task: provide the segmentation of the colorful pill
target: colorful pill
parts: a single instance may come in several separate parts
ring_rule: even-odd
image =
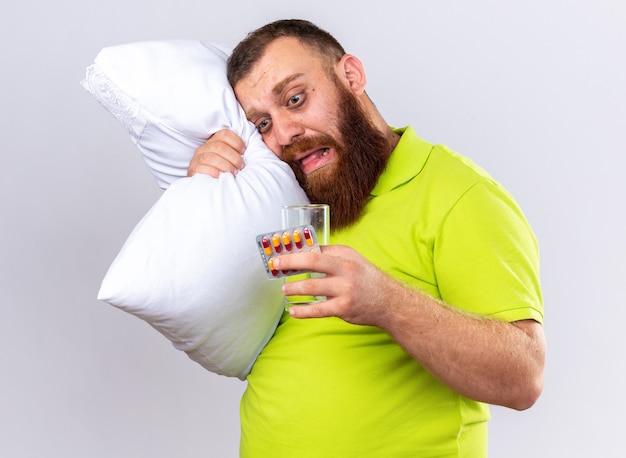
[[[272,237],[272,243],[274,250],[276,253],[280,253],[282,250],[282,248],[280,238],[278,234],[274,234]]]
[[[262,246],[265,253],[268,256],[272,254],[272,249],[269,238],[266,236],[262,238]]]
[[[282,237],[282,241],[284,246],[287,251],[291,251],[292,249],[292,242],[290,236],[288,232],[283,232]]]
[[[273,262],[273,258],[269,258],[267,262],[269,268],[271,273],[273,276],[277,276],[278,274],[278,272],[275,268],[274,270]]]
[[[293,240],[295,244],[298,249],[301,249],[303,245],[302,242],[302,238],[299,231],[296,229],[295,231],[294,229],[292,236],[293,236]]]
[[[306,226],[303,230],[304,237],[307,245],[310,246],[314,245],[313,244],[313,240],[311,232],[309,228],[307,227]]]

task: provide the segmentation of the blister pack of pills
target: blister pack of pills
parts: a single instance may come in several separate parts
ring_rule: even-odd
[[[274,257],[285,254],[303,252],[320,251],[316,233],[313,227],[309,225],[304,225],[286,229],[282,229],[275,231],[258,235],[256,239],[268,278],[273,279],[309,272],[308,270],[294,270],[284,271],[274,269],[273,264]]]

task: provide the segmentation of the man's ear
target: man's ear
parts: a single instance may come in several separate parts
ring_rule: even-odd
[[[366,82],[366,76],[362,62],[356,57],[350,54],[345,54],[340,60],[337,65],[337,69],[341,78],[347,83],[349,87],[355,95],[360,95],[365,92]]]

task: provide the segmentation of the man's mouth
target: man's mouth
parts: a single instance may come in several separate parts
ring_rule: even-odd
[[[330,159],[334,154],[334,150],[328,147],[324,147],[311,152],[304,157],[299,160],[301,168],[306,175],[320,168],[328,163]]]

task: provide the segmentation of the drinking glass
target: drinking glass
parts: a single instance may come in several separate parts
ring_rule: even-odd
[[[286,205],[281,208],[282,224],[283,229],[288,229],[294,227],[308,225],[312,226],[316,233],[319,246],[329,244],[330,220],[329,222],[330,212],[329,205],[325,204],[298,204],[296,205]],[[294,295],[285,297],[285,307],[287,310],[294,305],[307,305],[326,300],[326,296]],[[315,273],[304,273],[285,277],[284,281],[289,282],[314,277],[323,277],[325,274]]]

